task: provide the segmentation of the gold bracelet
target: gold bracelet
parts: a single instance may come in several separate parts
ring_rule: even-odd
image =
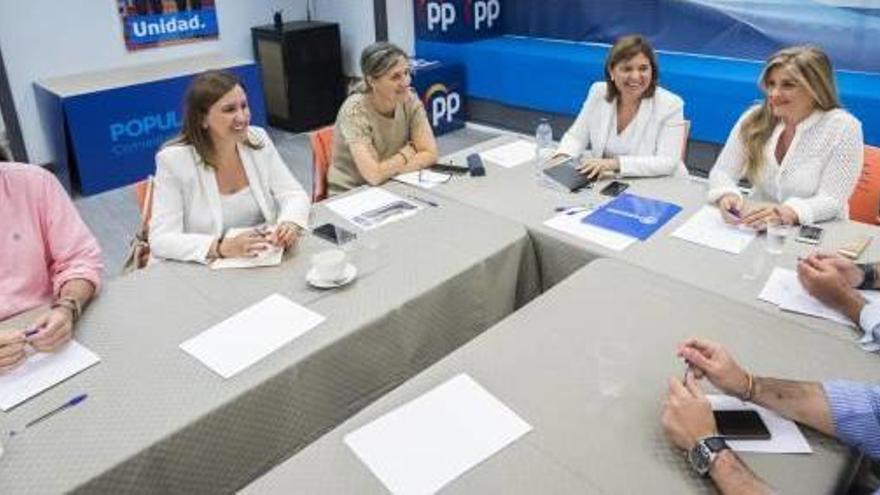
[[[751,401],[754,395],[754,381],[753,377],[750,373],[746,372],[747,377],[748,381],[748,386],[745,394],[740,398],[744,401]]]

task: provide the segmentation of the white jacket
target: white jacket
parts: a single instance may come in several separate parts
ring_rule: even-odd
[[[149,239],[152,256],[187,261],[206,262],[212,242],[222,234],[223,222],[220,195],[213,167],[207,167],[192,145],[172,145],[162,149],[156,154],[157,165]],[[273,225],[287,220],[307,228],[310,205],[309,197],[288,169],[265,131],[257,127],[250,127],[249,132],[253,139],[263,144],[262,149],[253,149],[245,145],[238,145],[238,151],[252,192],[267,223]]]
[[[860,122],[845,110],[835,109],[828,112],[817,110],[797,125],[794,137],[781,164],[777,163],[775,151],[785,125],[781,122],[777,124],[763,151],[764,163],[752,189],[751,200],[785,204],[795,210],[802,225],[838,218],[848,219],[848,200],[857,182],[863,163],[863,136]],[[737,185],[745,170],[746,151],[740,138],[740,128],[746,117],[758,107],[752,107],[743,114],[732,130],[710,173],[708,199],[712,204],[725,194],[741,195]]]
[[[687,170],[682,160],[686,124],[683,114],[684,102],[680,97],[658,86],[653,97],[641,100],[638,112],[629,126],[634,126],[630,133],[632,148],[626,155],[618,156],[621,176],[655,176],[672,174],[686,176]],[[609,133],[617,131],[611,128],[612,121],[616,121],[617,101],[606,102],[607,86],[605,82],[596,82],[592,86],[576,120],[563,137],[556,152],[576,157],[586,150],[584,155],[596,158],[603,158]]]

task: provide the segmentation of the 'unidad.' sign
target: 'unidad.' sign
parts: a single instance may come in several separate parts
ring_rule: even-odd
[[[120,13],[122,17],[126,45],[129,50],[133,50],[199,40],[218,38],[218,24],[213,2],[204,2],[181,0],[172,4],[159,1],[142,0],[131,3],[126,2],[126,7],[120,6]]]

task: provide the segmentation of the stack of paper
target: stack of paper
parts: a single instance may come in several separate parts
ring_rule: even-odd
[[[255,257],[225,258],[215,259],[210,266],[213,269],[247,268],[278,265],[282,262],[284,249],[276,246],[270,246]],[[231,238],[250,231],[255,230],[252,228],[233,228],[228,230],[224,237]]]
[[[520,139],[510,143],[496,147],[480,153],[481,159],[503,167],[510,168],[530,162],[535,159],[535,144],[529,141]]]
[[[344,218],[365,230],[370,230],[378,227],[413,215],[419,211],[422,207],[381,188],[372,187],[345,196],[327,203],[328,208]]]
[[[701,245],[735,254],[742,252],[754,238],[756,234],[753,230],[730,225],[724,222],[718,209],[713,206],[706,205],[673,232],[672,236]]]
[[[37,353],[29,357],[26,362],[17,368],[0,375],[0,409],[7,411],[24,401],[61,382],[100,362],[100,358],[94,353],[75,341],[71,341],[55,353]]]
[[[732,449],[739,452],[782,453],[796,453],[807,454],[812,453],[811,447],[795,423],[767,409],[752,403],[744,402],[737,398],[724,395],[706,395],[714,410],[753,410],[758,413],[771,434],[771,438],[767,440],[728,440],[727,442]]]
[[[771,273],[764,287],[758,296],[759,299],[775,304],[783,310],[819,317],[850,326],[857,326],[848,317],[836,310],[829,307],[809,294],[803,287],[797,277],[797,273],[792,270],[776,267]],[[880,295],[875,291],[861,291],[862,295],[870,301],[880,301]]]
[[[224,378],[228,378],[245,369],[313,328],[323,321],[325,317],[297,304],[278,294],[274,294],[243,310],[211,328],[180,344],[180,348],[197,359]]]
[[[392,411],[346,436],[344,441],[393,494],[433,493],[531,430],[529,425],[467,375],[460,374],[418,398]]]
[[[595,243],[615,251],[622,251],[638,240],[637,239],[623,234],[584,223],[581,221],[593,211],[588,210],[580,212],[574,213],[569,211],[563,212],[555,216],[544,222],[544,225],[554,229],[587,241]]]

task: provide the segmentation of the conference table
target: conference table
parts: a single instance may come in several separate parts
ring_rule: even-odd
[[[798,258],[817,250],[833,251],[863,234],[875,236],[880,232],[875,226],[845,221],[823,222],[824,235],[819,246],[799,243],[790,236],[781,255],[771,256],[766,253],[764,236],[759,236],[741,253],[736,255],[675,238],[669,235],[706,204],[706,180],[688,177],[631,178],[620,179],[630,185],[627,193],[675,203],[683,210],[644,242],[637,242],[622,251],[615,251],[599,244],[581,239],[546,226],[544,222],[557,214],[556,207],[582,205],[595,207],[610,199],[598,193],[610,180],[599,181],[593,188],[574,193],[548,186],[548,179],[537,180],[533,162],[507,168],[484,159],[485,177],[457,176],[423,193],[432,197],[453,199],[523,224],[532,238],[538,259],[543,290],[552,287],[588,263],[599,258],[619,259],[753,307],[849,341],[854,340],[860,335],[835,323],[794,313],[780,312],[775,305],[757,299],[773,267],[795,269]],[[469,154],[488,150],[522,138],[512,135],[503,135],[442,157],[440,163],[464,164]],[[872,242],[858,260],[880,260],[880,242]]]
[[[696,334],[725,344],[745,368],[759,375],[809,380],[841,378],[873,382],[880,372],[880,360],[822,333],[649,270],[619,260],[603,259],[590,263],[506,319],[363,410],[244,489],[242,494],[321,493],[386,493],[385,487],[342,441],[346,435],[464,372],[534,428],[529,432],[445,486],[440,493],[687,493],[711,491],[711,483],[690,472],[683,453],[666,441],[659,419],[669,377],[682,377],[683,364],[675,355],[676,343]],[[813,450],[812,454],[741,454],[751,469],[782,493],[835,493],[849,481],[858,457],[847,446],[801,426]]]
[[[77,340],[100,356],[101,363],[0,415],[0,431],[22,430],[23,424],[82,392],[88,393],[87,401],[11,438],[3,434],[5,453],[0,460],[0,493],[110,492],[115,493],[213,493],[234,491],[303,447],[391,389],[487,329],[538,294],[538,278],[531,242],[522,226],[451,200],[442,200],[411,217],[359,234],[355,245],[345,247],[361,272],[353,284],[334,290],[313,289],[304,282],[312,254],[331,247],[326,241],[307,235],[278,267],[214,271],[202,265],[165,261],[127,276],[109,280],[77,324]],[[178,348],[181,343],[276,292],[326,317],[323,323],[230,379],[224,379]],[[333,221],[354,229],[320,205],[313,222]],[[2,322],[1,328],[20,328],[33,317],[33,312]],[[389,184],[388,191],[406,192],[400,184]]]

